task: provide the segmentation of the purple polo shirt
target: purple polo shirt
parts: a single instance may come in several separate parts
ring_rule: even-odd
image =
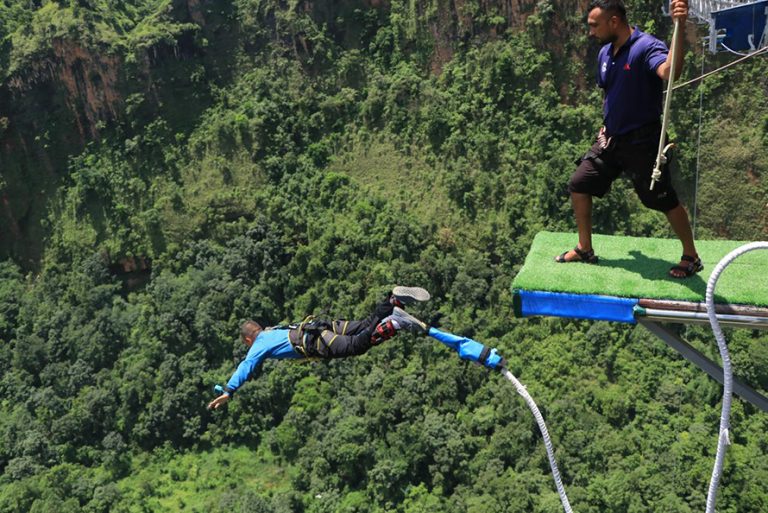
[[[606,44],[601,48],[598,58],[597,84],[605,90],[604,109],[604,124],[609,135],[621,135],[651,123],[659,123],[662,112],[663,82],[656,74],[657,67],[667,60],[668,47],[661,41],[645,33],[634,27],[632,34],[614,57],[612,53],[612,43]]]

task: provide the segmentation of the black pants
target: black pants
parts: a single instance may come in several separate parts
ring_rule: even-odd
[[[650,191],[651,173],[655,166],[660,129],[655,135],[641,142],[637,142],[617,137],[608,149],[602,149],[597,141],[580,161],[569,182],[568,191],[602,197],[610,190],[612,184],[623,172],[629,175],[639,199],[646,207],[666,213],[679,205],[679,199],[672,185],[668,164],[663,166],[661,179]]]
[[[289,333],[289,338],[296,351],[308,357],[330,358],[340,358],[362,354],[372,347],[371,336],[377,325],[386,317],[392,314],[393,306],[387,297],[378,304],[370,315],[365,320],[314,320],[313,323],[316,327],[302,331],[298,329],[292,329]]]

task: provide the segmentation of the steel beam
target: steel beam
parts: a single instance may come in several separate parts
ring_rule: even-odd
[[[699,351],[657,323],[647,319],[642,318],[638,318],[638,323],[645,327],[672,348],[679,352],[684,358],[698,367],[722,385],[724,377],[724,372],[722,368]],[[734,377],[733,380],[733,391],[737,395],[765,412],[768,412],[768,399],[745,383]]]

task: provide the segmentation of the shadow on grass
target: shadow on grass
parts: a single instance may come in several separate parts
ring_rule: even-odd
[[[667,281],[687,287],[693,292],[699,294],[704,298],[706,291],[706,283],[699,274],[683,279],[676,279],[669,276],[669,268],[678,262],[671,263],[670,261],[649,257],[637,250],[633,250],[628,253],[633,258],[629,259],[610,259],[600,258],[600,266],[621,268],[629,272],[638,274],[645,279],[655,281]]]

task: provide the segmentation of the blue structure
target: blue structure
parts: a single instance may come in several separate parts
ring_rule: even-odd
[[[612,321],[636,324],[634,309],[640,300],[633,298],[624,298],[611,296],[578,294],[542,291],[515,290],[513,298],[515,315],[519,317],[542,315],[581,319]]]
[[[686,323],[699,323],[708,322],[707,310],[698,303],[679,301],[644,299],[599,295],[513,289],[513,304],[515,317],[543,316],[606,321],[634,324],[640,323],[667,344],[718,382],[723,383],[723,369],[702,353],[659,324],[659,322]],[[718,321],[724,325],[764,329],[768,329],[768,309],[757,307],[742,307],[734,305],[721,305],[732,313],[717,314]],[[489,358],[490,364],[479,358],[481,350],[490,354],[480,343],[440,332],[432,328],[429,334],[457,350],[462,358],[477,361],[490,368],[500,368]],[[734,393],[768,413],[768,397],[764,396],[739,379],[733,378]]]
[[[712,21],[711,26],[715,32],[725,31],[723,36],[716,39],[729,50],[740,51],[754,51],[768,44],[768,31],[766,31],[766,21],[768,10],[768,0],[764,0],[716,11],[711,12]]]
[[[488,368],[501,371],[506,365],[506,361],[502,356],[498,354],[496,348],[489,348],[481,343],[469,338],[459,336],[431,327],[428,333],[429,336],[441,342],[457,352],[461,359],[472,361]]]

